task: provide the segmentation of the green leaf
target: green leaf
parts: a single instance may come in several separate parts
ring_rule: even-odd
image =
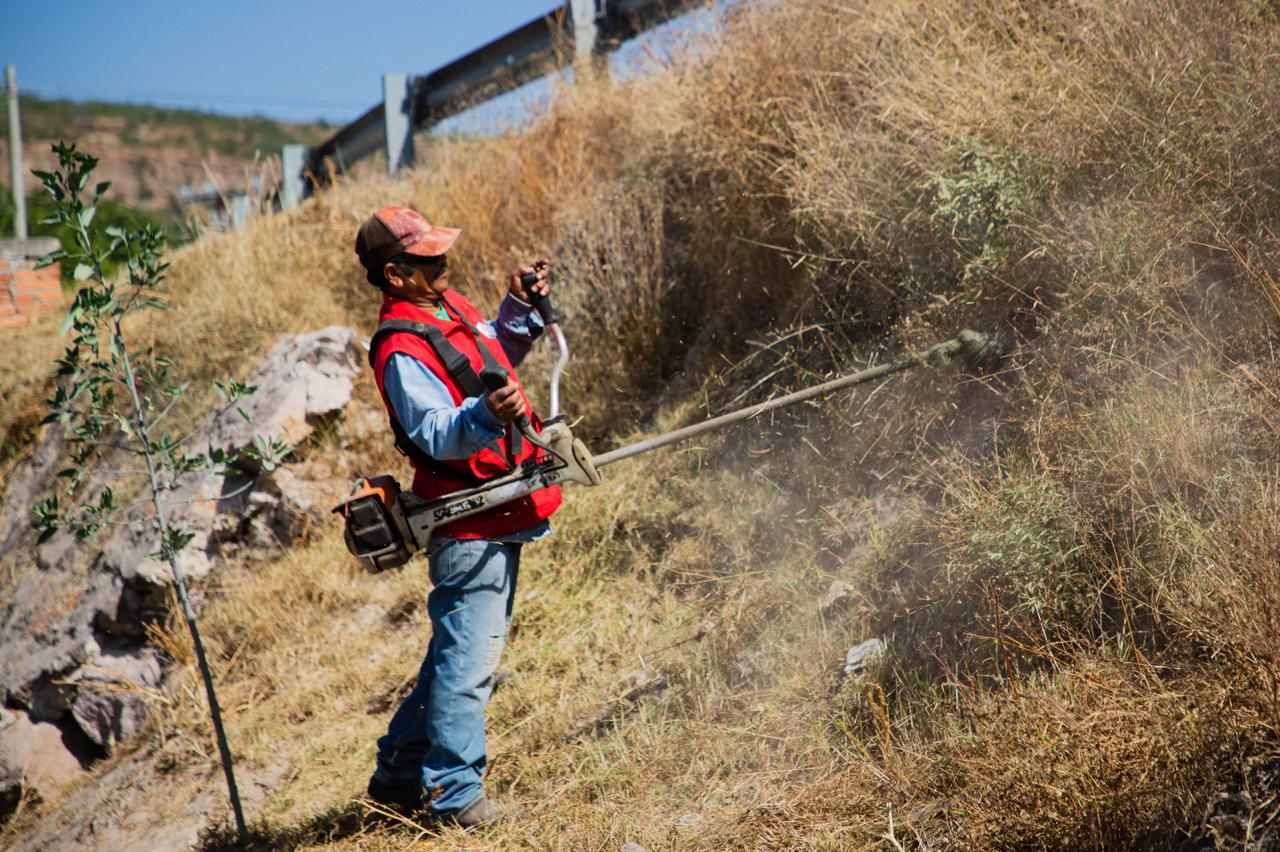
[[[47,267],[67,256],[67,252],[63,249],[59,248],[40,258],[35,268],[40,269]]]
[[[89,206],[81,211],[79,215],[79,220],[81,227],[88,228],[96,213],[96,206]]]
[[[293,452],[293,447],[285,442],[282,436],[277,435],[269,438],[262,435],[254,435],[254,445],[245,449],[243,454],[247,457],[258,461],[264,471],[269,472],[275,469],[283,459]]]
[[[80,263],[76,265],[73,275],[74,279],[78,281],[83,281],[88,279],[94,275],[94,270],[92,266],[84,263]]]
[[[74,303],[65,316],[60,326],[59,332],[59,336],[65,336],[73,325],[77,320],[79,316],[79,311]]]
[[[59,530],[60,523],[58,497],[54,495],[39,502],[33,507],[34,520],[32,526],[40,533],[38,542],[42,543],[50,538]]]
[[[113,413],[113,416],[118,426],[123,433],[128,436],[133,437],[135,434],[133,427],[125,417],[118,413]]]
[[[158,559],[163,559],[176,554],[187,546],[194,537],[194,533],[189,533],[175,527],[167,527],[164,531],[161,550],[147,554],[147,558]]]
[[[109,190],[112,185],[110,181],[105,181],[98,184],[97,185],[94,192],[95,201],[100,198]]]

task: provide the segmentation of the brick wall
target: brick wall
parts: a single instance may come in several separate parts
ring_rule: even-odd
[[[43,239],[23,241],[9,240],[0,241],[0,327],[9,327],[30,323],[52,314],[61,313],[65,303],[61,287],[59,265],[55,264],[39,270],[35,269],[38,258],[57,247],[57,242]]]

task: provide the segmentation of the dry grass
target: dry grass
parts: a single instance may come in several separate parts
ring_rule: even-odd
[[[45,416],[44,401],[47,389],[44,381],[52,371],[52,361],[61,353],[54,333],[58,320],[52,316],[31,324],[5,330],[5,336],[10,359],[0,386],[0,431],[0,472],[7,473],[26,447],[31,444],[39,428],[39,422]]]
[[[413,175],[341,184],[289,215],[175,253],[172,287],[179,323],[145,329],[162,349],[196,346],[201,376],[246,372],[277,335],[341,321],[370,329],[374,302],[350,254],[353,229],[371,209],[401,201],[465,230],[455,266],[461,284],[491,308],[513,261],[546,252],[559,260],[576,359],[565,397],[599,450],[639,429],[659,430],[974,326],[1007,334],[1021,346],[997,376],[921,373],[765,420],[689,448],[611,469],[601,489],[572,491],[553,540],[529,549],[507,662],[518,674],[491,705],[492,793],[525,806],[527,819],[474,839],[450,833],[438,846],[614,849],[628,839],[652,848],[1157,848],[1269,829],[1267,807],[1223,816],[1217,792],[1273,794],[1250,768],[1277,753],[1277,429],[1280,422],[1276,242],[1280,23],[1270,3],[801,2],[731,9],[719,50],[628,85],[588,84],[561,94],[547,119],[525,132],[491,140],[437,139]],[[374,743],[426,644],[422,566],[375,578],[359,575],[329,530],[272,565],[232,567],[205,618],[233,742],[246,773],[284,772],[255,815],[266,840],[280,846],[395,849],[430,840],[405,825],[369,820],[358,802]],[[213,784],[201,700],[192,680],[157,717],[163,765],[193,785]],[[873,634],[889,641],[890,657],[866,682],[840,676],[844,650]],[[4,384],[17,399],[36,385],[25,366]],[[395,462],[385,450],[340,464],[366,470]],[[833,579],[851,587],[842,603],[818,609]],[[545,353],[523,371],[541,376]]]

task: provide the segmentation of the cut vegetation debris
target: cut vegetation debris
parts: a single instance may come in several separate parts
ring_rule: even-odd
[[[294,212],[174,252],[170,291],[178,322],[138,330],[161,350],[199,354],[194,380],[249,374],[280,336],[342,323],[370,333],[376,309],[351,252],[352,234],[367,212],[396,201],[466,228],[451,269],[491,309],[501,275],[519,256],[554,256],[575,360],[564,380],[579,434],[598,452],[920,348],[968,326],[1015,340],[1013,363],[983,379],[922,371],[612,468],[600,487],[569,494],[553,538],[528,549],[505,665],[515,671],[490,704],[491,795],[522,807],[524,819],[477,836],[433,836],[372,814],[360,798],[378,736],[426,642],[424,565],[368,576],[352,563],[335,528],[318,527],[275,561],[232,561],[205,594],[203,623],[252,822],[267,847],[353,849],[457,846],[508,848],[1228,848],[1276,842],[1280,513],[1280,265],[1280,24],[1274,4],[1243,2],[795,2],[731,7],[717,46],[644,79],[564,90],[543,122],[501,139],[434,139],[419,170],[399,178],[340,183]],[[34,848],[55,838],[93,839],[84,801],[129,801],[131,831],[222,815],[216,754],[178,626],[160,620],[152,631],[172,670],[145,728],[60,801],[22,802],[0,842]],[[345,417],[317,429],[301,453],[340,480],[398,465],[389,437],[359,424],[379,403],[366,374]],[[0,417],[7,444],[28,446],[58,341],[43,327],[13,332]],[[887,650],[861,677],[843,675],[847,651],[875,637]],[[3,589],[31,568],[19,548],[4,556]],[[536,389],[554,354],[544,348],[521,372]],[[204,832],[205,849],[231,836],[216,826]]]

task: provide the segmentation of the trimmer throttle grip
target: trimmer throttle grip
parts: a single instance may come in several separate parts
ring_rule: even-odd
[[[553,305],[549,296],[537,293],[531,290],[526,289],[530,304],[539,314],[543,320],[544,324],[549,325],[561,322],[561,317]],[[537,283],[538,279],[537,273],[529,273],[521,276],[521,282],[524,287],[528,288]]]
[[[482,369],[479,375],[487,391],[492,392],[500,389],[507,384],[509,376],[508,370],[499,365],[487,366]],[[527,414],[522,414],[515,421],[516,426],[522,430],[530,428],[530,421]]]
[[[500,389],[507,384],[509,374],[505,368],[500,366],[485,366],[480,373],[480,377],[487,391],[492,392]]]

